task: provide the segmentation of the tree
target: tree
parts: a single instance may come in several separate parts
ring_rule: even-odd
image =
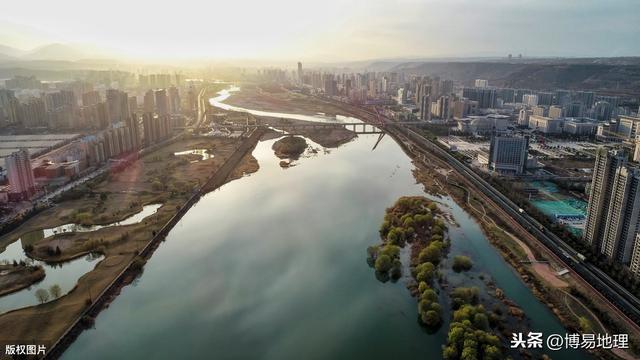
[[[453,267],[452,265],[453,270],[457,272],[470,270],[472,268],[473,264],[470,258],[466,256],[459,255],[454,257]]]
[[[455,346],[450,345],[443,347],[443,358],[446,360],[454,360],[458,358],[458,353],[455,347]]]
[[[435,268],[433,264],[429,262],[426,262],[416,267],[416,280],[419,282],[423,282],[430,283],[433,279],[434,274],[434,270]]]
[[[57,284],[53,284],[49,289],[49,293],[50,293],[52,298],[55,299],[59,298],[61,295],[61,291],[62,293],[61,287]]]
[[[497,360],[503,358],[502,354],[500,350],[497,346],[491,345],[485,345],[484,350],[484,355],[483,359],[488,360]]]
[[[421,319],[424,324],[430,327],[434,327],[440,324],[441,320],[441,317],[436,311],[430,310],[423,314],[422,313]]]
[[[386,255],[393,259],[399,257],[400,253],[400,249],[401,248],[396,245],[388,244],[383,247],[379,252],[380,255]]]
[[[44,289],[38,289],[35,293],[35,295],[37,299],[40,303],[44,303],[48,301],[49,299],[49,293]]]
[[[473,324],[476,329],[485,330],[489,329],[489,323],[488,319],[486,315],[482,313],[477,313],[476,315],[475,313],[473,320]]]
[[[391,269],[392,265],[392,261],[390,257],[386,254],[382,254],[376,259],[375,263],[375,267],[376,271],[383,273],[387,272]]]
[[[421,263],[428,262],[435,264],[437,264],[440,260],[441,256],[441,252],[438,246],[431,246],[434,244],[430,244],[430,245],[423,249],[419,254],[419,260]]]
[[[393,262],[391,270],[391,274],[390,274],[393,279],[399,279],[402,275],[402,263],[397,259],[393,261]]]

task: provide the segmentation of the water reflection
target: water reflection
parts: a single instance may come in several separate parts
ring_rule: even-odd
[[[94,268],[97,263],[104,258],[102,255],[94,254],[90,254],[67,262],[61,263],[48,264],[42,261],[37,261],[27,257],[24,253],[23,247],[27,245],[21,241],[16,241],[7,247],[0,257],[1,262],[23,261],[28,264],[39,265],[43,267],[45,271],[45,278],[38,283],[32,285],[28,288],[0,297],[0,313],[24,307],[38,304],[39,302],[35,295],[37,289],[43,289],[47,290],[54,285],[58,285],[61,291],[61,295],[64,295],[74,288],[79,278]]]
[[[66,224],[51,228],[36,231],[36,234],[26,236],[30,236],[39,237],[40,232],[42,233],[42,237],[49,237],[60,233],[73,232],[90,232],[99,230],[105,228],[116,226],[123,226],[137,224],[149,216],[154,215],[163,204],[152,204],[150,205],[145,205],[141,211],[123,220],[104,225],[85,225],[73,223]],[[2,260],[2,256],[0,254],[0,260]]]
[[[256,116],[271,117],[298,120],[328,123],[358,123],[362,120],[353,117],[340,115],[332,116],[327,116],[323,114],[311,115],[306,115],[300,114],[275,112],[256,110],[225,104],[224,100],[228,99],[233,93],[239,91],[239,87],[232,86],[228,89],[222,90],[218,92],[218,96],[210,99],[209,101],[212,106],[220,108],[224,110],[231,111],[246,112]]]
[[[200,160],[206,160],[210,159],[214,157],[214,155],[209,153],[210,152],[206,149],[191,149],[193,150],[189,150],[177,152],[174,153],[175,156],[194,155],[196,155],[200,156]]]

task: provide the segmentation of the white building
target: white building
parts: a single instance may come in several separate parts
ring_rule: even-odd
[[[478,88],[484,88],[488,87],[488,80],[482,79],[476,79],[475,82],[475,87]]]
[[[563,130],[564,119],[552,119],[548,117],[533,115],[529,116],[529,123],[528,127],[546,134],[561,134]]]

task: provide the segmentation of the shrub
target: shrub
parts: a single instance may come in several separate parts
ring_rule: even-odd
[[[384,273],[388,272],[391,268],[393,264],[391,259],[388,255],[384,254],[383,254],[379,256],[378,257],[375,262],[375,267],[376,271],[383,273]]]
[[[460,256],[455,256],[453,262],[453,267],[452,265],[453,270],[457,272],[470,270],[472,268],[473,264],[470,258],[466,256],[458,255]]]

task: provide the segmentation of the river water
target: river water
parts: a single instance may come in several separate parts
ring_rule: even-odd
[[[79,278],[93,269],[98,262],[103,259],[103,255],[90,254],[62,263],[48,263],[31,259],[26,255],[23,249],[28,244],[32,244],[45,238],[62,232],[90,232],[113,226],[124,226],[138,223],[147,217],[155,214],[162,204],[144,205],[142,210],[120,221],[102,225],[92,225],[88,226],[72,223],[51,228],[47,228],[33,231],[25,235],[8,246],[0,255],[0,263],[10,263],[22,260],[30,264],[39,265],[45,269],[45,278],[39,282],[13,293],[0,297],[0,313],[24,307],[38,304],[38,300],[35,295],[36,291],[40,289],[48,290],[53,285],[60,286],[62,296],[74,288]],[[52,296],[49,300],[54,300]]]
[[[447,324],[434,334],[429,334],[418,325],[416,299],[411,297],[403,281],[380,283],[366,262],[366,247],[379,242],[378,229],[386,209],[400,196],[425,194],[413,178],[411,161],[388,136],[372,151],[378,135],[362,135],[341,147],[301,158],[294,167],[283,169],[270,148],[275,140],[260,142],[253,153],[260,165],[259,172],[227,184],[202,198],[180,221],[148,262],[141,277],[131,286],[125,287],[115,301],[97,317],[94,328],[83,332],[64,355],[64,359],[152,358],[157,359],[437,359],[441,358],[441,346],[446,340]],[[478,225],[449,198],[438,199],[452,214],[459,227],[451,228],[452,254],[469,254],[475,262],[474,270],[451,279],[453,284],[482,273],[492,280],[531,317],[531,331],[562,334],[566,332],[549,310],[534,297],[481,233]],[[551,353],[554,359],[582,359],[584,353]]]

